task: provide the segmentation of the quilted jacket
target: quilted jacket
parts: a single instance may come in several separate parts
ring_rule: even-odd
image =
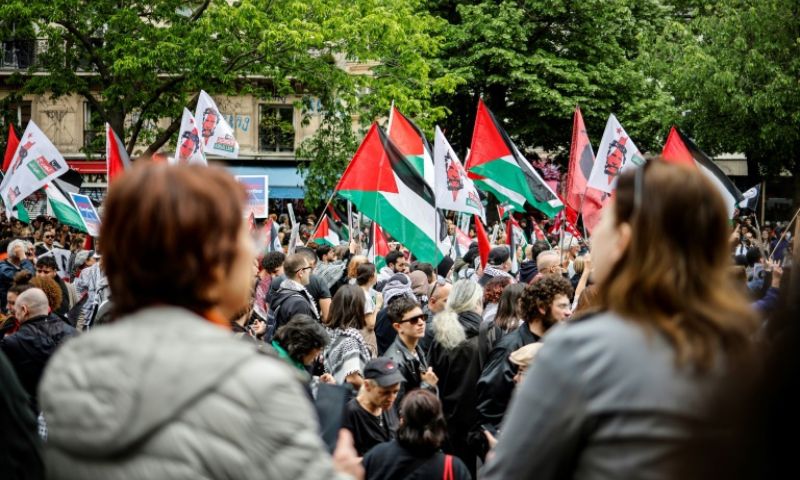
[[[188,311],[173,307],[147,308],[74,339],[58,351],[47,368],[40,387],[40,401],[49,430],[45,453],[47,476],[52,479],[317,479],[335,477],[331,460],[319,436],[315,413],[290,369],[279,360],[258,353],[253,346]]]

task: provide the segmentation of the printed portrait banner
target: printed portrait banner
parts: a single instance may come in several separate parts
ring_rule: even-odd
[[[616,188],[616,182],[619,175],[624,169],[644,165],[645,159],[623,128],[615,116],[611,114],[609,118],[602,138],[588,183],[588,187],[594,188],[606,193],[612,193]]]
[[[189,110],[184,107],[175,154],[171,163],[178,164],[198,164],[207,165],[202,142],[196,121]]]
[[[89,197],[85,195],[69,192],[69,194],[73,202],[88,233],[93,237],[98,237],[100,229],[100,218]]]
[[[266,218],[268,215],[268,202],[269,198],[268,181],[268,176],[264,175],[243,175],[235,177],[244,187],[247,193],[247,201],[243,215],[246,217],[253,213],[255,218]]]
[[[19,145],[12,159],[11,164],[0,187],[0,191],[7,210],[10,211],[19,203],[34,192],[64,173],[69,169],[67,162],[46,136],[33,121],[29,121],[28,125],[20,139]]]
[[[205,91],[201,91],[198,101],[195,113],[195,120],[196,124],[200,129],[204,152],[208,154],[217,155],[233,159],[238,158],[239,149],[239,145],[233,134],[233,130],[220,112],[214,101]]]

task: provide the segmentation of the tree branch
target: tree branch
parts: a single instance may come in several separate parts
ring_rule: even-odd
[[[76,39],[82,44],[96,66],[102,78],[108,82],[111,78],[110,73],[105,64],[97,53],[96,49],[92,43],[91,39],[73,25],[65,21],[55,23],[62,26]]]
[[[179,76],[171,78],[163,83],[154,91],[149,99],[141,108],[139,118],[133,127],[127,147],[129,152],[133,149],[135,145],[142,128],[145,121],[145,114],[160,98],[164,94],[173,88],[179,83],[185,79],[185,75],[179,75]]]
[[[195,11],[190,18],[190,22],[194,22],[198,20],[203,14],[208,7],[210,6],[211,0],[205,0]]]
[[[149,158],[159,150],[171,137],[171,136],[177,132],[180,126],[182,118],[182,114],[174,118],[172,122],[146,150],[138,158]],[[198,92],[189,103],[189,105],[194,104],[198,101],[199,94]]]

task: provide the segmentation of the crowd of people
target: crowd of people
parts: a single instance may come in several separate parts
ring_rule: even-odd
[[[7,256],[0,264],[0,405],[4,408],[0,460],[2,478],[187,478],[362,478],[371,479],[644,478],[760,478],[776,470],[781,449],[766,448],[766,436],[789,428],[773,416],[794,406],[777,393],[797,370],[787,354],[794,346],[798,284],[792,281],[793,238],[786,225],[758,226],[753,217],[739,217],[732,228],[722,199],[703,176],[656,160],[620,176],[616,194],[588,243],[569,234],[509,249],[501,227],[483,265],[477,242],[434,265],[420,261],[395,241],[379,266],[369,260],[360,235],[334,246],[312,242],[304,227],[304,245],[287,247],[289,227],[280,227],[284,251],[258,251],[242,214],[245,194],[231,176],[215,167],[138,165],[115,182],[106,198],[97,250],[88,248],[86,236],[45,217],[26,225],[11,219],[1,233]]]

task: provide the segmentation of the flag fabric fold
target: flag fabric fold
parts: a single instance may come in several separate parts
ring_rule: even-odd
[[[184,108],[176,148],[175,155],[172,159],[171,163],[180,164],[196,164],[207,165],[207,161],[205,157],[203,144],[200,135],[195,118],[187,108]]]
[[[478,244],[478,248],[481,261],[481,267],[485,268],[491,248],[489,238],[479,217],[475,214],[475,228]]]
[[[742,194],[744,199],[737,204],[740,209],[748,209],[754,211],[757,209],[761,191],[761,184],[757,184],[746,191]]]
[[[368,254],[369,261],[375,265],[376,271],[379,271],[386,266],[385,258],[389,251],[389,247],[384,234],[381,228],[377,223],[373,221],[370,231]]]
[[[466,163],[466,169],[477,186],[492,193],[502,202],[509,202],[517,210],[523,211],[526,201],[549,217],[553,217],[564,205],[553,190],[548,186],[515,145],[481,99],[478,106],[469,156]]]
[[[645,159],[623,128],[615,116],[611,114],[608,119],[588,183],[589,187],[594,188],[602,192],[610,193],[615,190],[618,176],[624,169],[644,165]]]
[[[19,144],[19,140],[14,129],[13,124],[9,124],[9,130],[7,142],[2,169],[3,172],[7,172]]]
[[[434,182],[435,170],[430,145],[419,127],[413,122],[402,114],[396,107],[392,106],[387,135],[396,146],[399,151],[425,180],[429,186],[434,187]]]
[[[61,224],[65,224],[84,232],[88,233],[84,225],[78,212],[75,208],[72,203],[60,189],[54,181],[45,186],[45,192],[47,196],[47,211],[49,216],[57,218]]]
[[[588,232],[592,232],[600,218],[600,213],[610,195],[587,185],[595,162],[595,156],[585,126],[580,108],[576,107],[573,120],[572,142],[571,143],[569,164],[565,192],[565,205],[582,216],[584,226]]]
[[[435,129],[434,157],[436,204],[437,208],[471,214],[478,214],[485,223],[485,212],[478,191],[473,182],[467,175],[456,154],[438,126]]]
[[[106,123],[106,157],[108,180],[109,183],[131,166],[130,158],[124,147],[120,139],[111,127],[109,123]]]
[[[239,144],[234,137],[233,130],[225,119],[214,101],[205,91],[201,91],[199,96],[195,114],[195,123],[200,129],[202,143],[204,152],[208,154],[217,155],[233,159],[238,158],[239,148]]]
[[[737,204],[743,200],[744,196],[722,170],[712,161],[710,157],[697,147],[692,140],[675,127],[673,125],[662,152],[662,158],[668,162],[695,165],[711,182],[722,196],[727,209],[728,217],[732,218]]]
[[[316,230],[311,236],[311,240],[315,241],[318,244],[322,244],[332,246],[338,246],[340,243],[340,237],[339,233],[327,215],[323,213],[323,217]]]
[[[444,256],[436,237],[447,232],[441,232],[441,213],[436,209],[433,189],[401,153],[377,124],[373,124],[347,168],[335,189],[338,195],[349,200],[365,215],[380,224],[389,234],[408,248],[420,261],[438,265]]]

